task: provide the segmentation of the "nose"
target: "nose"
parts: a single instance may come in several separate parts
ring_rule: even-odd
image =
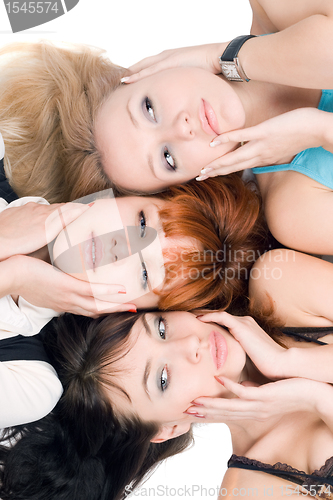
[[[193,334],[187,336],[180,339],[174,340],[175,344],[174,344],[176,355],[178,354],[183,360],[184,358],[191,363],[198,363],[201,357],[200,354],[200,342],[199,338],[195,335],[191,335]]]
[[[129,256],[129,251],[127,239],[123,230],[122,232],[118,231],[116,236],[112,239],[111,244],[110,254],[111,256],[111,261],[113,262],[124,259],[125,258]]]
[[[194,125],[192,120],[188,113],[187,114],[184,110],[176,116],[174,126],[174,130],[178,138],[180,138],[184,140],[192,140],[195,138],[195,134]]]

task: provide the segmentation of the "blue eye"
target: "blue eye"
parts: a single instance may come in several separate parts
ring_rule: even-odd
[[[142,276],[143,288],[146,289],[148,285],[148,270],[147,272],[146,266],[144,262],[142,262]]]
[[[149,98],[147,96],[144,101],[145,108],[147,113],[152,120],[155,121],[156,121],[155,113],[154,110],[153,105]]]
[[[164,392],[167,388],[169,384],[167,367],[165,366],[162,371],[161,374],[160,380],[160,384],[162,392]]]
[[[164,340],[166,340],[166,336],[167,326],[166,321],[163,319],[165,318],[160,317],[158,320],[158,333],[160,337]]]
[[[176,162],[174,158],[170,152],[167,147],[165,147],[163,153],[164,158],[166,166],[167,169],[170,170],[175,171],[177,170],[177,166]]]
[[[139,221],[140,237],[143,238],[145,237],[146,233],[146,219],[145,215],[143,211],[140,211],[139,216]]]

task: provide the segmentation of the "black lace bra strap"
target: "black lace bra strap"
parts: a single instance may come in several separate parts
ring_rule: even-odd
[[[251,470],[263,472],[267,474],[273,475],[292,482],[301,485],[305,485],[309,483],[309,479],[313,485],[322,484],[333,485],[333,476],[318,476],[314,474],[307,474],[304,472],[294,469],[286,464],[276,464],[276,466],[259,462],[255,460],[248,459],[245,457],[238,457],[237,455],[233,455],[228,462],[228,468],[235,468]]]
[[[1,160],[0,161],[0,197],[4,199],[9,203],[17,199],[18,199],[18,197],[11,187],[5,174],[4,167],[3,159]]]
[[[326,345],[326,343],[319,340],[318,339],[325,336],[333,333],[333,328],[331,327],[285,327],[281,329],[284,334],[288,336],[293,337],[295,340],[311,342],[321,345]]]
[[[38,335],[31,337],[26,337],[19,335],[6,339],[0,340],[0,362],[11,361],[23,360],[44,361],[49,363],[49,359],[45,351],[42,343]]]

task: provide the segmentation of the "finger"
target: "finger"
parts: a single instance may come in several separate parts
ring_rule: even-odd
[[[136,305],[131,303],[122,303],[108,302],[97,299],[90,297],[77,297],[77,301],[72,301],[71,313],[75,310],[77,315],[79,310],[85,311],[84,315],[97,315],[109,313],[120,312],[129,312],[136,313],[137,311]]]
[[[53,211],[46,220],[45,224],[46,242],[48,243],[52,241],[64,228],[75,220],[79,217],[91,207],[87,205],[75,203],[68,203]]]
[[[130,66],[127,71],[129,71],[133,74],[137,73],[147,68],[148,67],[153,65],[159,62],[163,59],[162,53],[159,53],[159,54],[152,56],[147,57]]]
[[[261,161],[259,154],[258,148],[253,146],[254,145],[248,146],[247,145],[232,152],[226,154],[216,159],[212,162],[203,168],[200,173],[202,175],[210,175],[211,173],[224,172],[230,170],[234,171],[243,170],[247,168],[252,168],[259,165]]]
[[[151,76],[154,74],[158,73],[158,72],[168,68],[168,65],[166,65],[162,63],[158,63],[152,65],[133,74],[122,78],[120,82],[128,84],[130,83],[134,83],[146,77]]]
[[[221,175],[221,176],[228,175],[231,173],[243,170],[246,168],[242,166],[244,165],[234,165],[234,164],[230,166],[221,166],[219,162],[217,161],[209,164],[209,166],[204,167],[201,171],[199,175],[196,179],[198,181],[203,181],[210,177],[215,177]]]
[[[237,321],[237,317],[233,316],[225,311],[221,311],[219,312],[215,312],[209,313],[202,315],[197,316],[197,320],[198,319],[203,322],[208,323],[212,322],[217,323],[221,325],[229,327],[230,324],[235,326],[238,324]],[[235,322],[234,320],[235,317]]]
[[[219,324],[228,328],[229,332],[239,341],[243,340],[246,336],[245,332],[248,333],[250,328],[252,324],[258,326],[252,318],[248,316],[242,317],[234,316],[224,311],[223,312],[213,313],[209,313],[203,316],[198,317],[199,320],[205,322],[214,322]],[[253,336],[251,336],[250,342],[253,343]]]
[[[255,126],[242,129],[238,129],[233,131],[226,132],[217,136],[211,141],[210,146],[213,147],[230,142],[239,142],[237,143],[247,142],[256,139],[262,138],[265,133],[260,124]]]
[[[219,166],[228,166],[238,164],[249,160],[256,159],[259,155],[259,147],[257,142],[250,142],[222,155],[206,166],[202,171],[206,169],[213,167],[215,163]]]
[[[118,312],[127,312],[136,313],[137,309],[135,304],[127,303],[112,303],[103,301],[96,299],[95,298],[96,310],[97,314],[115,313]]]
[[[207,402],[205,406],[191,406],[183,413],[199,418],[204,418],[218,422],[222,422],[226,419],[231,420],[238,420],[242,419],[255,418],[258,413],[258,406],[257,402],[251,401],[247,401],[237,398],[233,399],[211,398],[206,397]]]
[[[103,284],[89,283],[90,288],[90,292],[89,295],[93,295],[96,298],[102,299],[105,300],[105,298],[103,299],[103,297],[119,294],[125,295],[126,293],[126,289],[123,285],[117,284]]]
[[[223,376],[215,377],[215,379],[219,381],[229,391],[236,395],[239,399],[251,400],[258,399],[258,390],[261,388],[250,386],[245,386],[235,382]]]

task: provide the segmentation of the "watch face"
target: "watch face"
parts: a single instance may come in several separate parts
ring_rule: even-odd
[[[229,79],[233,79],[242,80],[238,72],[234,62],[222,62],[221,65],[222,72],[225,76],[225,77]]]

